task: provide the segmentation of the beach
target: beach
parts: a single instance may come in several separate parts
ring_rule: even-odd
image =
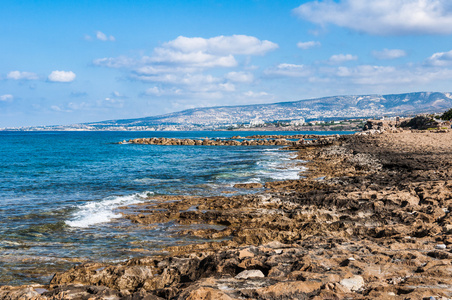
[[[445,130],[438,131],[399,130],[392,132],[335,136],[289,146],[308,169],[300,179],[268,182],[262,191],[228,196],[198,196],[182,195],[154,196],[152,201],[123,206],[122,218],[137,226],[151,230],[158,224],[177,224],[179,240],[200,238],[200,242],[165,247],[165,252],[155,255],[145,255],[150,250],[145,247],[134,249],[144,255],[119,263],[90,262],[56,273],[48,285],[4,286],[0,288],[0,298],[9,299],[238,299],[430,299],[447,299],[452,297],[452,235],[452,132]]]

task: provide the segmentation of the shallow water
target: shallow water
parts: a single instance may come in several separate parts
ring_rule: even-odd
[[[298,178],[298,173],[304,169],[293,160],[294,153],[279,150],[279,147],[269,146],[241,147],[213,146],[172,146],[117,144],[123,140],[141,137],[209,138],[259,134],[299,134],[300,132],[130,132],[0,132],[0,284],[48,283],[55,271],[64,270],[77,263],[87,261],[119,261],[141,255],[151,254],[165,246],[196,242],[196,239],[174,238],[175,224],[160,224],[152,228],[133,224],[120,218],[119,206],[149,201],[149,197],[155,195],[218,195],[225,191],[235,194],[244,192],[233,188],[234,183],[259,182]]]

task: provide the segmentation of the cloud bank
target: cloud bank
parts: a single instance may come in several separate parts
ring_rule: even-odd
[[[267,40],[261,40],[253,36],[241,35],[221,36],[211,38],[191,37],[180,36],[173,40],[164,43],[160,46],[155,48],[150,55],[143,55],[137,58],[122,56],[115,58],[110,57],[100,58],[93,61],[94,66],[120,69],[126,73],[129,79],[156,84],[154,86],[147,88],[143,95],[160,97],[165,96],[212,99],[219,99],[226,93],[236,92],[238,85],[253,83],[255,75],[242,69],[239,57],[245,57],[243,61],[252,56],[262,56],[278,48],[277,44]],[[216,74],[205,74],[211,70]],[[227,73],[223,69],[228,69]]]
[[[418,35],[433,34],[437,35],[452,34],[452,3],[448,0],[383,0],[373,1],[351,0],[339,0],[338,2],[329,0],[315,1],[303,4],[293,10],[298,17],[323,26],[331,24],[357,31],[375,35]]]

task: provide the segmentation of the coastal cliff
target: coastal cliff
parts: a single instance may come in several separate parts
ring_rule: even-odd
[[[118,264],[93,263],[80,265],[54,276],[48,286],[0,287],[0,298],[5,299],[273,299],[429,299],[446,299],[452,297],[452,214],[452,132],[447,130],[431,131],[393,130],[380,131],[373,130],[374,134],[367,133],[329,138],[328,142],[291,144],[291,149],[298,152],[299,159],[308,160],[308,171],[303,179],[266,183],[264,192],[240,196],[198,197],[178,196],[154,197],[155,202],[128,207],[123,217],[141,226],[154,226],[161,223],[200,224],[200,229],[180,230],[179,236],[209,238],[212,242],[167,248],[167,254],[132,259]],[[216,229],[203,229],[202,224],[218,225]]]

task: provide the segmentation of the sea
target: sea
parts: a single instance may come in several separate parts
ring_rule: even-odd
[[[207,137],[224,139],[234,136],[250,136],[258,134],[276,134],[280,135],[309,134],[314,132],[246,132],[214,131],[186,132],[132,132],[128,131],[106,132],[43,132],[1,131],[0,136],[0,285],[47,284],[55,273],[85,262],[119,262],[135,257],[161,253],[165,247],[200,242],[198,238],[181,237],[177,235],[178,225],[173,223],[159,224],[151,227],[134,224],[121,217],[121,207],[152,201],[152,197],[163,195],[227,196],[253,192],[233,188],[236,183],[264,182],[299,178],[305,169],[303,160],[296,160],[295,152],[285,151],[278,146],[174,146],[121,144],[122,141],[137,138],[158,137],[203,139]],[[329,132],[316,132],[316,134],[346,134],[350,132]]]

